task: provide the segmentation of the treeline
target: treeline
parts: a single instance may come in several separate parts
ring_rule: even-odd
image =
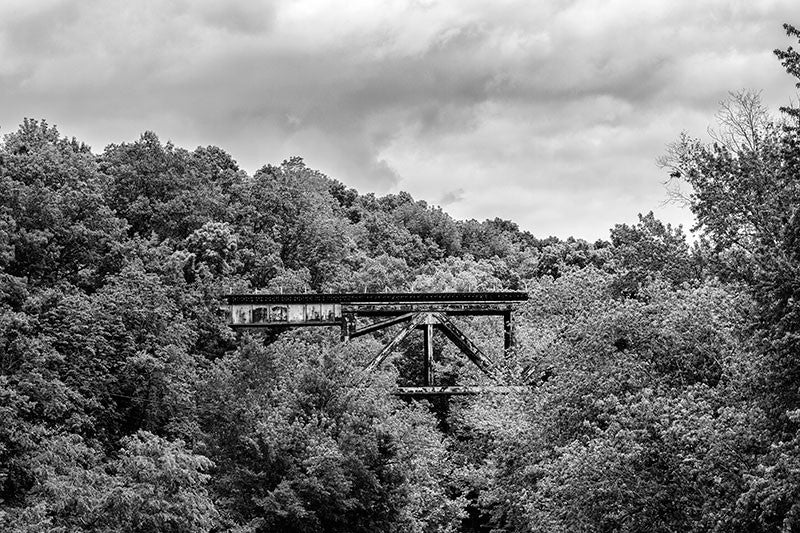
[[[713,144],[682,136],[661,161],[673,180],[691,185],[683,199],[698,218],[701,238],[690,245],[682,232],[649,215],[611,229],[609,241],[539,239],[508,220],[460,221],[410,195],[364,196],[293,158],[249,176],[221,148],[180,149],[148,132],[133,142],[107,146],[100,155],[43,121],[27,120],[0,145],[0,530],[32,532],[183,531],[293,532],[604,531],[792,531],[800,529],[800,112],[792,107],[773,120],[752,93],[735,93],[722,108]],[[317,329],[236,338],[217,309],[226,292],[451,291],[520,289],[532,294],[517,320],[518,351],[503,359],[495,323],[483,319],[460,323],[513,375],[529,365],[548,378],[527,394],[465,398],[435,403],[402,401],[391,394],[397,383],[415,381],[417,340],[361,388],[352,388],[352,376],[380,348],[381,338],[361,338],[342,346],[336,332]],[[484,380],[450,345],[437,342],[435,375],[442,385]],[[799,54],[791,49],[775,52],[790,75],[799,77]]]

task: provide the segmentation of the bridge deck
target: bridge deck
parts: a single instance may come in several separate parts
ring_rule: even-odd
[[[326,293],[322,294],[310,293],[275,294],[233,294],[225,296],[228,305],[247,304],[274,304],[307,303],[360,304],[379,303],[391,304],[396,303],[458,303],[515,302],[528,300],[528,293],[515,291],[497,291],[495,292],[466,292],[408,293]]]
[[[315,326],[328,326],[340,324],[343,318],[355,316],[395,316],[411,313],[436,312],[465,315],[504,315],[510,313],[519,303],[528,299],[527,292],[499,291],[494,292],[389,293],[332,293],[326,294],[304,293],[280,294],[235,294],[226,296],[227,304],[226,309],[230,314],[230,325],[234,327]]]

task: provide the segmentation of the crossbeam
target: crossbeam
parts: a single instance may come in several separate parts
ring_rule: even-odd
[[[405,314],[394,317],[381,321],[370,324],[360,329],[350,332],[349,335],[352,339],[382,329],[411,319],[415,315],[412,313],[407,313]]]

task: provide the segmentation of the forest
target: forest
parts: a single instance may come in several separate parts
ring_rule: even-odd
[[[610,229],[609,240],[539,238],[509,220],[455,220],[441,209],[406,194],[361,194],[295,158],[246,174],[225,150],[212,146],[184,150],[148,131],[134,142],[107,145],[100,154],[43,120],[27,119],[0,144],[0,530],[19,532],[701,532],[800,532],[800,108],[786,107],[773,117],[754,92],[741,91],[722,102],[709,143],[679,132],[660,159],[674,201],[685,203],[698,220],[696,239],[648,214]],[[227,293],[289,292],[480,291],[523,290],[531,296],[516,315],[517,348],[502,361],[511,372],[531,366],[547,377],[525,392],[411,401],[392,394],[399,383],[413,381],[420,340],[412,339],[362,386],[353,391],[351,378],[382,346],[380,334],[342,343],[334,327],[236,334],[218,309]],[[439,383],[480,383],[482,378],[454,347],[437,338],[434,372]],[[504,358],[493,319],[477,318],[459,322],[495,358]],[[791,47],[774,54],[800,88],[800,53]],[[800,40],[800,31],[786,24],[787,36]]]

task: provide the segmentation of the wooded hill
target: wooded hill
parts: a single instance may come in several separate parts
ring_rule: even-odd
[[[541,239],[505,219],[459,221],[410,195],[364,196],[294,158],[249,176],[219,147],[184,150],[148,132],[133,142],[107,146],[99,155],[44,121],[27,120],[0,145],[0,530],[24,532],[153,532],[235,531],[239,532],[656,531],[800,531],[800,110],[793,108],[772,119],[753,93],[734,93],[721,110],[713,144],[681,136],[664,155],[665,176],[691,186],[683,200],[698,218],[700,238],[690,246],[683,232],[644,214],[636,224],[611,227],[609,241]],[[512,369],[532,364],[550,378],[527,394],[488,395],[428,403],[401,400],[391,394],[396,384],[413,379],[416,340],[354,395],[349,378],[382,346],[379,335],[340,345],[337,332],[322,328],[237,338],[217,310],[227,292],[483,291],[504,289],[528,290],[531,297],[517,317],[518,350],[503,362]],[[437,343],[435,375],[444,385],[482,379],[453,347]],[[498,345],[496,324],[475,318],[459,324],[483,345]],[[788,72],[800,78],[800,57],[793,49],[775,52]]]

